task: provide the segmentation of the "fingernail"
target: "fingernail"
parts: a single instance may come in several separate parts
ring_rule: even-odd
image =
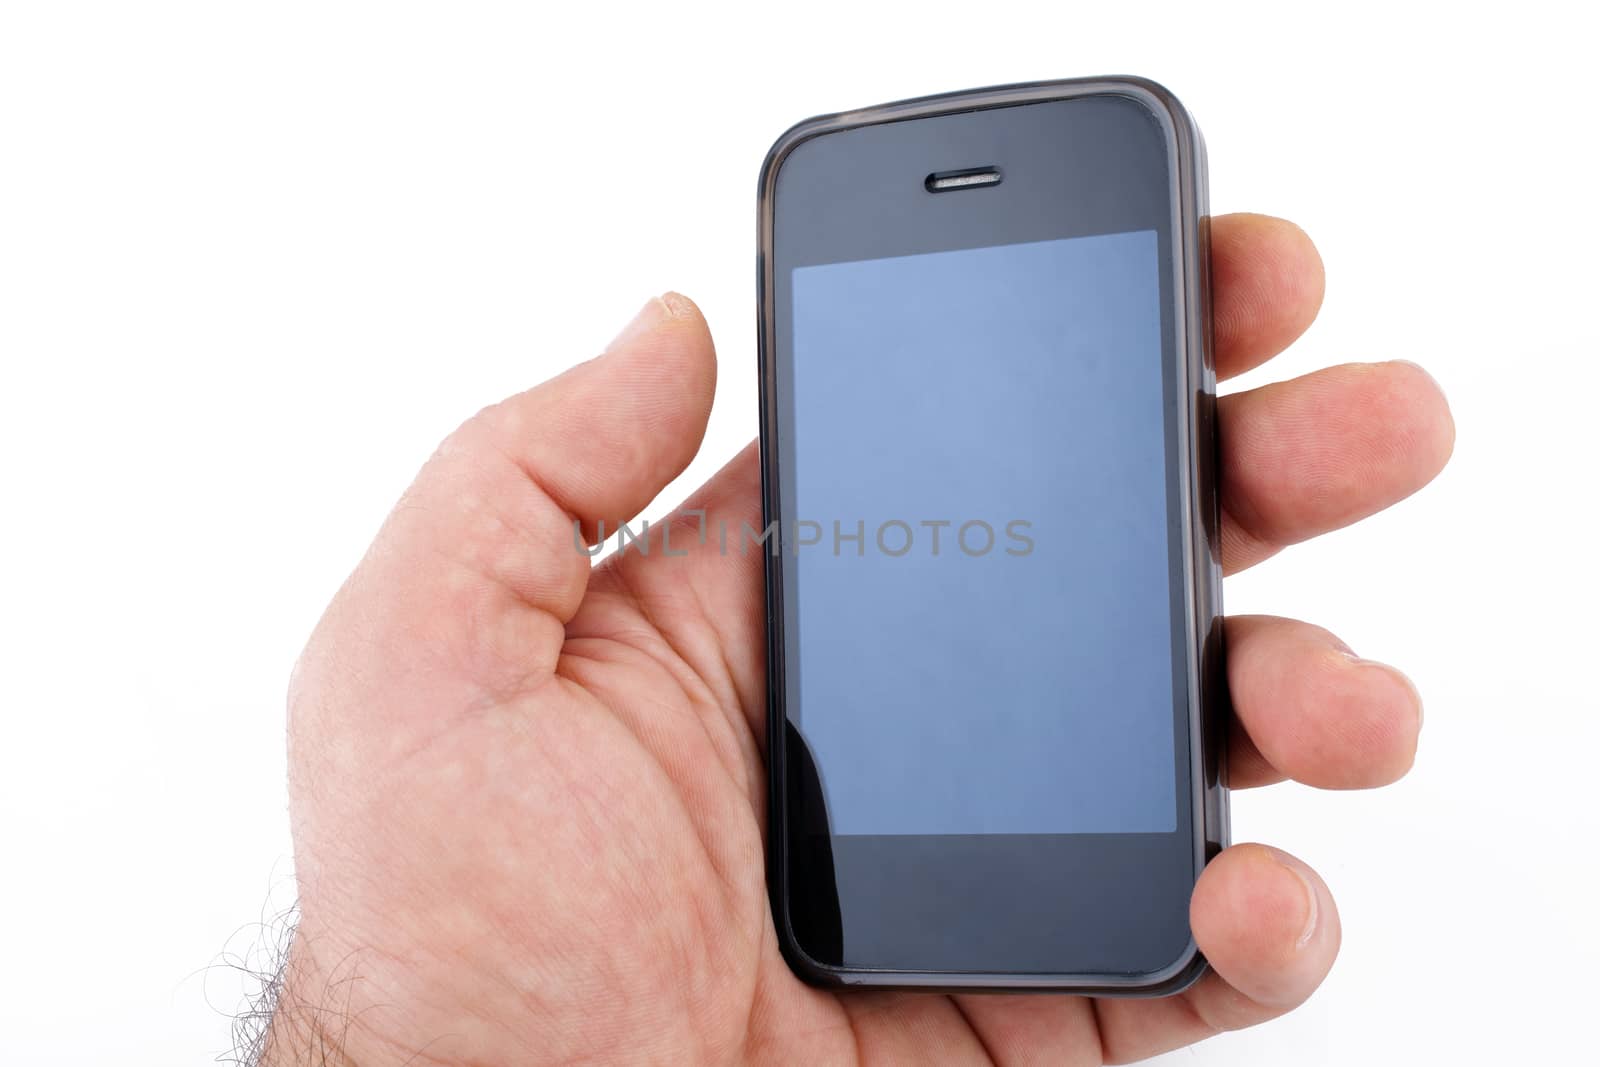
[[[674,311],[663,297],[652,297],[630,322],[607,346],[606,350],[609,351],[649,333],[674,315]]]
[[[1423,703],[1420,692],[1414,683],[1405,673],[1389,664],[1360,657],[1350,652],[1349,657],[1354,664],[1364,668],[1371,668],[1379,670],[1396,680],[1409,691],[1413,707],[1417,717],[1417,729],[1421,729],[1423,721]]]
[[[1414,682],[1402,671],[1388,664],[1382,663],[1373,663],[1372,665],[1382,669],[1398,681],[1410,692],[1417,717],[1417,726],[1420,731],[1423,721],[1423,702],[1420,692]]]
[[[1302,932],[1296,942],[1296,949],[1304,948],[1316,934],[1319,920],[1319,898],[1315,887],[1307,876],[1296,866],[1287,862],[1279,861],[1280,866],[1292,874],[1300,884],[1305,894],[1306,904],[1306,921]]]
[[[1418,363],[1405,359],[1397,359],[1389,362],[1394,364],[1410,366],[1425,376],[1435,387],[1439,392],[1441,396],[1445,396],[1445,391],[1436,377],[1424,367]]]

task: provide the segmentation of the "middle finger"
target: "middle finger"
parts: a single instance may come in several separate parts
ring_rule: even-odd
[[[1284,547],[1349,524],[1392,505],[1422,487],[1442,469],[1454,445],[1454,425],[1441,390],[1424,370],[1408,362],[1341,365],[1218,399],[1222,528],[1221,549],[1224,572],[1234,573],[1263,560]]]

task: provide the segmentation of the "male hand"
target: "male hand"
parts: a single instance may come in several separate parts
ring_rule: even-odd
[[[305,1063],[522,1065],[577,1062],[972,1062],[1090,1064],[1138,1059],[1276,1016],[1306,999],[1331,967],[1341,932],[1330,892],[1307,865],[1272,847],[1238,844],[1209,864],[1192,897],[1191,927],[1213,970],[1184,994],[1162,1000],[821,992],[794,978],[778,952],[764,881],[764,660],[762,556],[698,544],[698,517],[672,529],[673,556],[627,552],[592,570],[572,531],[632,517],[692,460],[704,434],[717,371],[707,326],[688,299],[672,294],[652,302],[603,355],[471,418],[429,460],[321,621],[295,672],[290,695],[291,802],[301,913],[263,1063],[277,1067]],[[1452,450],[1453,424],[1437,385],[1414,364],[1339,366],[1220,400],[1222,551],[1228,573],[1398,502],[1437,474]],[[1236,718],[1228,760],[1234,789],[1291,779],[1324,788],[1368,788],[1397,780],[1411,765],[1421,718],[1417,692],[1397,670],[1357,658],[1327,630],[1288,619],[1240,616],[1227,622],[1228,672]],[[1307,237],[1287,222],[1247,214],[1213,220],[1214,320],[1218,377],[1239,374],[1278,353],[1313,320],[1323,292],[1322,265]],[[749,446],[685,504],[734,529],[761,527],[757,451]]]

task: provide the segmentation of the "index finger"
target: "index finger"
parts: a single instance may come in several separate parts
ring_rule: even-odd
[[[1281,352],[1307,329],[1318,313],[1324,292],[1324,273],[1321,258],[1309,237],[1293,223],[1270,216],[1244,213],[1219,216],[1211,220],[1210,255],[1212,278],[1212,325],[1217,379],[1221,380],[1246,372]]]

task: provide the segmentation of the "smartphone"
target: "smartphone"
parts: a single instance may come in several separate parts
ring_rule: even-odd
[[[814,985],[955,990],[1036,989],[1132,995],[1176,993],[1205,969],[1188,924],[1189,897],[1205,863],[1227,843],[1221,761],[1224,708],[1204,152],[1197,127],[1171,93],[1145,79],[1110,77],[1018,85],[929,97],[809,120],[784,133],[760,174],[758,271],[768,675],[769,881],[776,932],[791,968]]]

